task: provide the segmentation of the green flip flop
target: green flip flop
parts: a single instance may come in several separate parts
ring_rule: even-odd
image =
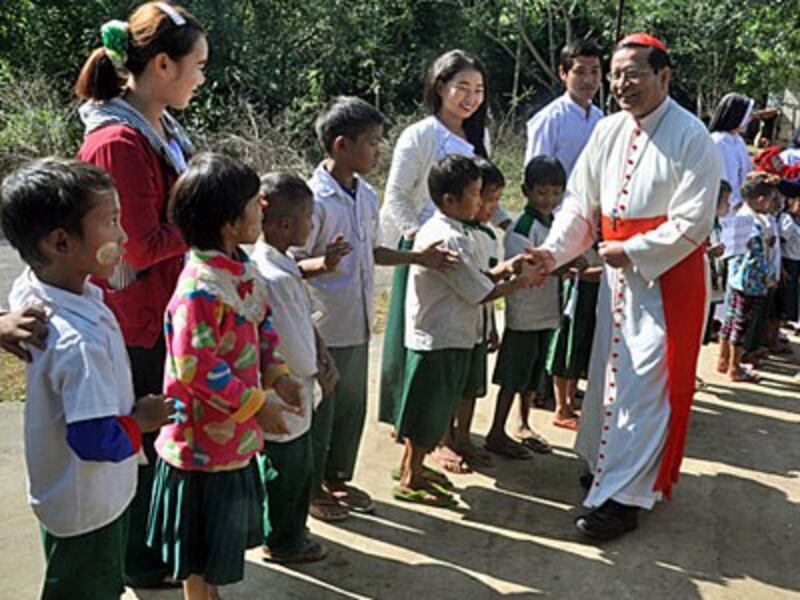
[[[423,466],[423,475],[431,484],[447,490],[454,489],[455,486],[449,478],[441,472],[426,466]],[[391,479],[398,482],[401,478],[401,471],[399,467],[391,470]]]
[[[459,504],[451,494],[442,494],[434,491],[426,490],[408,490],[404,489],[399,486],[395,486],[392,491],[393,498],[401,501],[439,508],[454,508]]]

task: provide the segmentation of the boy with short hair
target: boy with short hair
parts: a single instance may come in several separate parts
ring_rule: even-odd
[[[559,277],[550,277],[541,288],[517,291],[506,299],[505,321],[506,326],[495,366],[493,382],[501,386],[491,430],[486,437],[486,450],[508,457],[518,459],[531,459],[531,452],[551,453],[550,445],[527,423],[534,395],[542,389],[549,343],[552,332],[559,322]],[[524,210],[508,230],[504,239],[505,257],[514,256],[530,247],[538,247],[547,238],[553,219],[552,210],[560,203],[566,185],[566,175],[558,159],[548,156],[536,156],[526,166],[522,190],[527,200]],[[514,442],[505,432],[506,422],[515,394],[520,394],[520,425],[517,434],[521,443]]]
[[[528,121],[525,165],[535,156],[548,155],[558,159],[568,175],[572,170],[596,125],[603,116],[603,111],[591,102],[602,84],[601,49],[593,40],[579,39],[568,44],[561,50],[558,71],[559,77],[566,87],[565,92],[540,110]]]
[[[313,195],[304,180],[293,174],[275,172],[261,177],[261,190],[266,206],[263,213],[262,236],[255,245],[252,257],[265,280],[272,313],[272,323],[281,340],[281,352],[292,374],[302,385],[302,413],[283,412],[286,433],[265,433],[265,445],[259,461],[267,499],[264,517],[265,535],[263,549],[264,559],[285,564],[313,562],[323,559],[326,554],[325,548],[308,534],[307,525],[313,468],[313,456],[310,430],[314,406],[321,397],[315,378],[317,374],[317,350],[310,298],[297,264],[287,251],[290,246],[303,246],[309,234],[313,209]]]
[[[30,504],[40,522],[47,563],[42,598],[117,598],[124,592],[123,573],[127,524],[126,511],[135,491],[142,432],[156,431],[169,417],[172,403],[159,394],[139,398],[134,411],[134,394],[128,359],[119,324],[103,301],[101,290],[87,281],[89,276],[110,278],[123,252],[122,246],[127,239],[119,224],[119,203],[109,175],[96,167],[76,161],[49,158],[32,163],[9,175],[2,183],[2,227],[7,238],[29,267],[15,280],[9,299],[13,310],[31,302],[39,303],[49,315],[46,347],[28,346],[33,359],[27,367],[27,399],[25,409],[25,446]]]
[[[335,392],[324,400],[314,415],[312,426],[315,464],[315,480],[312,486],[311,515],[322,520],[339,520],[347,516],[348,511],[373,512],[374,505],[369,495],[348,483],[352,479],[366,412],[368,365],[368,345],[373,317],[373,291],[374,265],[422,264],[441,269],[456,260],[452,253],[439,249],[435,243],[419,251],[405,252],[382,247],[379,242],[379,215],[377,194],[363,178],[376,167],[383,136],[384,115],[359,97],[338,97],[321,112],[316,123],[317,134],[326,156],[308,183],[315,196],[311,231],[303,248],[293,252],[308,284],[317,314],[316,325],[336,364],[341,376]]]
[[[454,423],[452,438],[453,448],[456,453],[463,458],[468,467],[473,463],[485,467],[493,465],[491,454],[473,444],[470,434],[476,399],[486,396],[487,390],[487,354],[498,350],[499,342],[493,303],[486,303],[481,306],[481,319],[477,343],[472,354],[469,379],[465,396],[458,406]],[[497,166],[482,157],[473,158],[481,174],[481,203],[471,231],[475,246],[478,264],[481,272],[488,273],[499,264],[499,245],[495,231],[489,224],[499,207],[500,199],[506,184],[504,176]]]
[[[461,263],[446,272],[437,272],[430,268],[415,266],[410,269],[406,298],[405,346],[408,350],[403,391],[396,421],[397,439],[405,444],[400,481],[393,491],[395,499],[432,506],[449,507],[456,505],[454,498],[435,482],[423,466],[424,458],[443,437],[458,403],[468,392],[471,358],[480,329],[482,304],[538,282],[534,272],[524,264],[525,258],[518,256],[503,262],[487,273],[482,272],[472,232],[481,201],[481,173],[472,159],[452,154],[433,166],[428,179],[430,192],[437,210],[415,235],[414,248],[426,248],[434,240],[460,256]]]

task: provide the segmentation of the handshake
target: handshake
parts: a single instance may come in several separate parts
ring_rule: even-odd
[[[555,268],[555,259],[549,251],[533,247],[526,249],[521,253],[504,263],[508,277],[513,277],[518,286],[524,288],[541,287]]]

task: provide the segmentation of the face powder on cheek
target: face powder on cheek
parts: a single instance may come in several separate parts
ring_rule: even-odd
[[[123,253],[121,246],[116,242],[105,242],[101,247],[99,247],[96,253],[96,259],[98,263],[104,266],[114,266],[119,260]]]

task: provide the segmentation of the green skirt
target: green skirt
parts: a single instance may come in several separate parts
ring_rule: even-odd
[[[551,335],[553,330],[521,331],[506,329],[503,336],[493,375],[493,382],[504,389],[520,393],[541,391],[544,383],[548,348]]]
[[[402,401],[406,356],[407,351],[404,344],[405,328],[405,303],[407,282],[409,273],[409,266],[399,266],[394,268],[390,299],[384,336],[384,343],[382,353],[378,418],[381,423],[394,424],[397,416],[396,412]],[[413,241],[401,238],[398,246],[399,250],[408,251],[413,248]]]
[[[409,349],[406,362],[405,381],[395,424],[398,440],[408,439],[416,446],[426,449],[433,449],[443,437],[451,422],[458,404],[464,396],[467,388],[472,351],[468,349],[445,349],[422,352]]]
[[[574,319],[563,316],[560,325],[555,331],[550,342],[547,360],[547,370],[551,375],[576,380],[587,375],[596,320],[596,306],[599,287],[599,282],[580,281],[578,291],[578,296]],[[573,288],[573,280],[564,281],[563,292],[564,303],[568,302]]]
[[[81,535],[66,537],[56,537],[41,526],[41,535],[45,553],[46,565],[43,589],[40,597],[44,600],[118,600],[124,592],[123,574],[129,515],[127,510],[122,515],[104,527]]]
[[[231,471],[202,472],[177,469],[160,459],[157,463],[148,526],[148,545],[160,551],[162,559],[170,569],[170,574],[177,580],[183,580],[194,574],[202,575],[206,582],[215,585],[231,584],[244,579],[244,550],[261,545],[263,538],[263,509],[265,496],[256,461],[252,460],[247,467]]]
[[[470,361],[468,377],[464,397],[477,398],[484,397],[487,393],[487,362],[488,350],[486,342],[482,342],[474,347],[470,355]]]

